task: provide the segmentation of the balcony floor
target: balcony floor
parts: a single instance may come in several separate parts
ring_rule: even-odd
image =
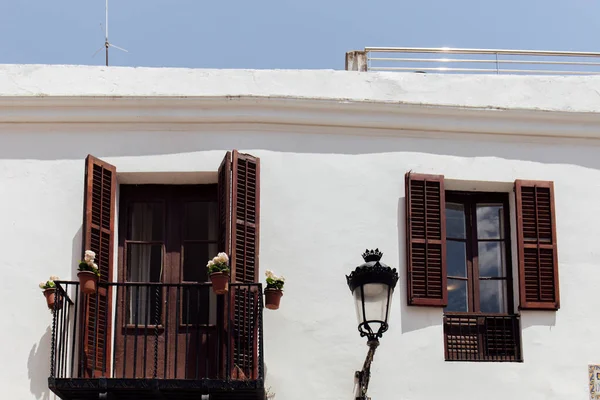
[[[245,381],[239,380],[214,380],[208,379],[200,380],[162,379],[127,379],[107,378],[83,379],[49,378],[49,388],[59,397],[63,400],[96,400],[100,399],[121,400],[145,399],[180,400],[200,400],[202,395],[210,394],[210,400],[264,400],[265,396],[264,383],[258,380]],[[99,397],[102,393],[107,393],[107,397]]]

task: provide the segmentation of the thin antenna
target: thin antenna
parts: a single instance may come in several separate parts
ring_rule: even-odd
[[[119,50],[126,52],[128,52],[129,51],[125,49],[115,45],[111,44],[108,39],[108,0],[106,0],[105,3],[105,42],[103,47],[105,48],[105,63],[108,67],[109,47],[113,47]],[[92,57],[94,57],[98,52],[102,50],[102,47],[96,51]]]

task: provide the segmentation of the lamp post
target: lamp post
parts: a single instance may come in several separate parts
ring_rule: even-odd
[[[350,275],[346,276],[348,285],[354,297],[358,322],[358,329],[361,337],[366,337],[369,350],[362,370],[355,373],[354,377],[358,379],[359,389],[356,400],[370,400],[367,394],[370,375],[370,368],[376,349],[379,345],[379,339],[388,328],[388,320],[393,292],[398,280],[398,274],[396,270],[380,262],[383,253],[376,249],[374,250],[367,250],[362,255],[365,262],[354,270]]]

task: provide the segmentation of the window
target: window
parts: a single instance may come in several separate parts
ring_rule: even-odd
[[[508,196],[502,193],[468,193],[446,192],[446,247],[448,304],[444,312],[455,312],[495,313],[506,314],[513,312],[512,275],[510,249],[510,240]]]
[[[510,234],[508,194],[500,193],[484,193],[450,192],[446,191],[445,197],[447,282],[448,304],[444,309],[445,315],[444,319],[446,359],[450,361],[520,361],[520,352],[518,316],[510,315],[513,311],[512,270],[510,260]]]
[[[515,213],[511,216],[508,204],[510,193],[454,192],[445,190],[444,176],[409,173],[405,175],[407,282],[408,304],[412,306],[444,307],[444,335],[447,360],[482,361],[518,361],[522,360],[520,345],[520,317],[515,312],[513,288],[514,278],[518,281],[520,310],[558,310],[560,305],[554,188],[553,182],[515,180],[514,185]],[[517,254],[511,255],[510,223],[515,224]],[[512,276],[511,259],[517,260],[518,275]]]

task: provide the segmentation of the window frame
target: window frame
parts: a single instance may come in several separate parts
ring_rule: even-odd
[[[467,305],[468,311],[464,312],[450,311],[444,311],[444,315],[456,316],[461,315],[494,315],[503,316],[514,315],[514,280],[512,256],[511,225],[511,213],[509,201],[509,193],[498,192],[459,191],[445,190],[445,197],[446,206],[450,203],[461,203],[465,208],[465,237],[464,241],[466,249],[467,287],[468,294]],[[504,238],[506,267],[506,279],[486,279],[490,280],[506,280],[506,312],[500,313],[480,312],[480,286],[478,242],[482,241],[477,237],[476,208],[477,203],[501,203],[504,208]],[[451,277],[447,272],[447,279],[455,279],[466,280],[461,277]],[[457,239],[449,239],[446,232],[444,232],[447,241],[460,241]],[[488,241],[499,241],[499,239],[492,239]]]

